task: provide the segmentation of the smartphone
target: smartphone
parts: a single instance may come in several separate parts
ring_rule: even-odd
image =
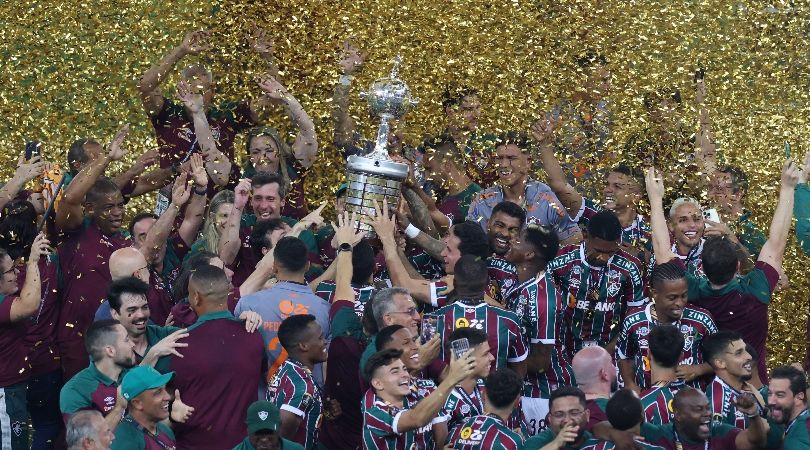
[[[785,154],[785,158],[790,158],[791,154],[791,147],[789,143],[786,140],[784,148]]]
[[[704,79],[705,73],[705,69],[701,66],[699,69],[695,71],[694,76],[694,82],[702,81]]]
[[[462,357],[465,353],[469,351],[470,347],[469,346],[469,342],[467,338],[461,338],[463,339],[458,339],[451,342],[451,349],[455,358],[458,359]]]
[[[27,161],[31,159],[36,156],[40,156],[40,147],[41,143],[38,141],[28,141],[25,146],[25,160]]]
[[[421,341],[423,344],[431,340],[437,331],[438,321],[438,317],[429,315],[424,315],[422,319],[421,326]]]
[[[704,218],[711,221],[720,223],[720,220],[719,215],[716,209],[712,208],[713,209],[707,209],[703,211]],[[712,226],[711,225],[707,223],[705,224],[706,228],[710,228]]]

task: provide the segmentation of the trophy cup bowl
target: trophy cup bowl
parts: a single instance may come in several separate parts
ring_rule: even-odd
[[[391,119],[400,118],[419,102],[411,96],[410,90],[405,82],[397,78],[400,60],[398,56],[390,76],[375,80],[367,92],[360,94],[368,103],[370,111],[381,120],[374,150],[365,156],[353,155],[347,159],[347,179],[348,183],[346,209],[360,216],[374,217],[376,204],[388,203],[390,210],[398,207],[402,182],[408,177],[409,165],[391,160],[387,150]],[[357,226],[358,230],[366,232],[367,237],[372,238],[377,237],[371,226],[359,220]]]

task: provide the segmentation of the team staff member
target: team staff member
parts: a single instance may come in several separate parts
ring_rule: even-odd
[[[776,367],[771,373],[770,382],[768,389],[768,398],[769,418],[771,423],[775,423],[786,427],[783,445],[783,450],[801,450],[810,448],[810,416],[808,412],[806,400],[807,384],[806,376],[802,371],[790,366]]]
[[[175,355],[168,356],[167,369],[176,373],[170,386],[181,391],[188,405],[195,408],[195,412],[186,423],[176,425],[177,449],[218,450],[235,446],[245,435],[245,419],[244,412],[257,395],[266,366],[262,338],[257,334],[247,332],[242,324],[227,309],[227,300],[231,286],[223,269],[205,264],[194,271],[189,280],[189,304],[198,316],[197,322],[188,328],[188,336],[183,341],[189,345],[183,351],[182,358]],[[218,405],[208,409],[207,405]]]
[[[90,365],[78,373],[65,384],[60,395],[60,407],[66,424],[72,415],[81,410],[94,409],[102,413],[110,429],[114,431],[126,408],[126,401],[118,394],[119,379],[123,371],[135,366],[134,345],[123,326],[116,320],[104,320],[92,323],[85,336],[87,351],[92,359]]]
[[[470,418],[456,429],[449,441],[455,450],[521,450],[523,438],[507,426],[519,402],[522,389],[522,381],[519,376],[510,369],[501,369],[488,376],[485,383],[486,393],[485,411]]]
[[[299,444],[280,437],[279,431],[282,423],[279,410],[272,402],[266,401],[255,401],[247,410],[246,421],[248,432],[248,436],[239,444],[231,450],[305,450]]]
[[[128,403],[127,413],[115,431],[115,439],[110,450],[164,450],[175,447],[174,432],[165,423],[170,415],[170,402],[172,398],[165,386],[172,377],[174,373],[161,374],[151,367],[145,366],[140,366],[132,369],[124,375],[121,386],[121,395]],[[179,393],[176,391],[174,401],[171,405],[171,414],[173,421],[176,417],[178,422],[183,422],[193,412],[193,408],[189,408],[182,404]]]
[[[0,443],[2,447],[15,450],[28,448],[28,416],[26,406],[27,379],[29,375],[27,357],[28,351],[24,340],[29,326],[25,320],[36,313],[39,309],[42,297],[39,264],[40,257],[47,252],[48,241],[40,234],[33,242],[27,264],[27,274],[25,283],[20,291],[17,282],[17,274],[14,263],[5,250],[0,249],[0,267],[3,271],[0,277],[0,407],[9,422],[7,426],[0,428]]]
[[[286,438],[303,446],[309,450],[315,450],[317,443],[317,435],[323,409],[323,400],[320,389],[313,376],[315,364],[325,362],[327,358],[326,343],[323,331],[313,315],[306,314],[291,316],[282,321],[278,331],[279,341],[287,353],[287,357],[279,371],[270,383],[269,397],[280,410],[282,422],[280,433],[281,437]]]

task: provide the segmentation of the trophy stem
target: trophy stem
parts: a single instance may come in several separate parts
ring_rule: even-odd
[[[390,130],[390,125],[389,121],[393,117],[387,114],[382,114],[379,128],[374,149],[370,154],[366,155],[368,158],[375,159],[390,159],[387,149]]]

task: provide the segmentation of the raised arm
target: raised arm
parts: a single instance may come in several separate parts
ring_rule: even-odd
[[[395,224],[389,215],[387,203],[383,203],[382,207],[375,206],[376,216],[369,221],[377,234],[383,246],[383,252],[387,268],[393,285],[408,289],[413,298],[423,303],[430,304],[430,283],[425,280],[419,280],[411,278],[408,273],[399,257],[397,250],[398,248],[394,234]]]
[[[43,233],[39,233],[34,239],[27,262],[25,281],[18,297],[14,298],[10,311],[10,321],[15,322],[28,318],[39,310],[42,296],[41,291],[42,288],[38,264],[40,258],[48,252],[49,242]]]
[[[178,230],[178,233],[183,242],[190,247],[196,240],[198,232],[203,221],[205,210],[207,203],[207,194],[208,178],[203,159],[201,155],[195,153],[191,155],[190,162],[190,169],[189,173],[193,181],[191,199],[186,208],[183,220]]]
[[[197,141],[205,157],[205,167],[211,180],[218,186],[225,186],[228,182],[232,164],[229,158],[217,148],[216,142],[213,137],[208,120],[205,114],[202,95],[191,92],[189,84],[181,80],[177,86],[177,96],[191,112],[194,126],[194,130]]]
[[[269,75],[265,75],[258,80],[259,86],[269,98],[280,101],[285,104],[287,111],[298,131],[297,135],[292,147],[294,155],[303,167],[307,168],[311,167],[314,162],[318,152],[318,144],[314,124],[311,119],[297,99],[289,93],[283,85],[273,77]]]
[[[364,62],[364,56],[347,40],[343,45],[341,58],[339,63],[341,70],[341,76],[339,82],[335,87],[333,98],[333,119],[335,127],[335,134],[334,138],[335,144],[338,148],[345,148],[351,146],[353,143],[355,128],[353,120],[349,112],[349,100],[350,84],[353,77],[356,72],[361,69]]]
[[[226,265],[230,265],[235,259],[239,251],[241,242],[239,234],[242,214],[250,195],[251,187],[251,183],[249,179],[243,179],[237,186],[235,190],[235,199],[232,211],[227,220],[219,240],[219,246],[218,251],[220,258]]]
[[[191,195],[191,190],[187,183],[188,179],[187,173],[182,173],[176,179],[172,189],[170,205],[149,230],[140,249],[148,264],[153,263],[160,249],[168,239],[180,209],[189,199]]]
[[[162,110],[165,99],[159,87],[166,79],[170,72],[179,61],[187,55],[194,54],[210,49],[210,45],[208,41],[211,32],[205,31],[195,31],[187,34],[180,45],[172,50],[158,62],[149,68],[140,79],[138,86],[144,108],[147,114],[151,117],[155,116]]]
[[[663,180],[654,168],[648,168],[645,178],[646,188],[650,204],[650,218],[652,233],[652,240],[655,259],[657,265],[663,264],[675,258],[676,256],[671,249],[669,234],[663,207],[663,199],[665,191]]]
[[[810,187],[807,183],[808,173],[808,167],[810,167],[810,152],[805,154],[803,166],[795,193],[794,200],[794,215],[796,219],[796,237],[802,250],[805,254],[810,255]]]
[[[699,169],[705,176],[700,178],[701,183],[705,182],[713,175],[717,168],[716,151],[716,146],[712,134],[711,120],[708,109],[705,103],[706,93],[706,85],[701,73],[695,77],[696,97],[696,102],[699,112],[699,130],[696,137],[696,145],[697,149],[695,154]]]
[[[455,386],[472,375],[476,363],[471,354],[473,352],[468,352],[459,359],[452,355],[447,376],[441,383],[434,392],[417,403],[413,409],[406,410],[402,412],[396,426],[396,432],[402,433],[419,428],[426,425],[437,415],[444,404],[448,396]]]
[[[351,283],[353,273],[352,258],[351,252],[339,250],[335,262],[337,266],[335,278],[336,289],[334,295],[335,300],[349,300],[353,301],[355,298],[355,293]],[[336,230],[336,240],[338,244],[338,249],[344,244],[350,244],[352,248],[360,242],[363,238],[363,234],[357,232],[356,221],[356,217],[354,213],[345,212],[338,216],[337,226],[333,225]]]
[[[0,188],[0,211],[7,204],[16,197],[28,181],[32,180],[43,173],[46,164],[38,154],[26,162],[23,155],[19,158],[17,168],[13,177]]]
[[[810,165],[804,164],[801,170],[791,157],[784,164],[780,184],[779,199],[769,231],[769,236],[760,253],[758,260],[764,262],[781,272],[784,253],[790,228],[794,202],[795,189],[799,180],[800,172],[810,170]]]
[[[554,155],[554,143],[553,136],[554,130],[561,124],[560,119],[540,119],[533,124],[531,128],[531,134],[537,145],[542,163],[544,169],[548,176],[549,185],[565,208],[572,219],[576,219],[582,206],[583,198],[567,181],[563,169]]]
[[[157,149],[149,149],[138,157],[133,165],[128,169],[113,178],[113,182],[121,189],[134,180],[139,178],[145,171],[147,167],[152,165],[158,161],[159,155]]]
[[[764,448],[766,443],[769,426],[768,422],[762,417],[759,414],[757,403],[750,394],[738,396],[735,401],[738,411],[742,412],[748,419],[748,428],[739,433],[735,439],[735,445],[738,450],[754,450]]]
[[[76,229],[82,225],[84,216],[82,206],[86,194],[97,180],[104,172],[110,162],[120,160],[127,153],[121,146],[129,131],[129,124],[124,124],[118,131],[108,147],[109,151],[104,155],[99,157],[92,161],[77,174],[65,191],[61,202],[57,210],[55,222],[58,229],[68,231]]]
[[[414,183],[412,186],[408,186],[408,188],[418,195],[427,208],[427,209],[434,224],[441,230],[446,231],[452,224],[447,216],[439,210],[434,199],[424,191],[418,183]]]
[[[440,236],[439,232],[433,221],[432,216],[427,205],[417,193],[412,189],[406,187],[402,190],[402,194],[406,201],[412,217],[417,227],[425,234],[435,239]],[[415,183],[411,183],[413,186]]]
[[[410,222],[410,217],[401,210],[397,210],[395,213],[400,229],[412,240],[423,249],[432,257],[439,260],[443,259],[441,253],[445,246],[444,242],[431,236]]]

